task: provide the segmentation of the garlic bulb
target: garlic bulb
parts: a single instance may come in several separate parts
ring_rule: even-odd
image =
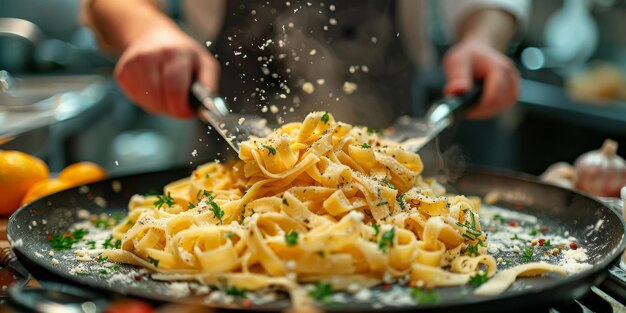
[[[620,189],[626,185],[626,161],[617,154],[618,143],[612,140],[607,139],[599,150],[590,151],[580,156],[575,162],[576,178],[575,187],[581,190],[597,196],[612,197],[619,197]]]

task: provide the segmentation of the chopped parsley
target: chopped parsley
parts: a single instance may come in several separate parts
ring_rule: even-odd
[[[76,274],[80,276],[88,276],[91,274],[88,272],[77,272]]]
[[[540,230],[535,228],[531,230],[530,235],[533,236],[534,236],[540,233]]]
[[[293,246],[297,245],[298,241],[298,232],[291,230],[290,232],[285,235],[285,241],[288,247],[289,246]]]
[[[328,298],[332,292],[332,287],[329,283],[321,282],[317,282],[315,285],[315,289],[309,292],[309,296],[314,299],[321,302],[325,302],[329,299]]]
[[[551,245],[551,240],[546,240],[545,242],[544,240],[543,246],[546,247],[550,247]]]
[[[99,274],[103,275],[107,275],[109,273],[104,269],[103,269],[99,271]]]
[[[380,202],[375,205],[377,206],[381,206],[389,204],[388,203],[388,201],[382,201],[384,202]]]
[[[88,245],[91,249],[95,249],[96,247],[96,242],[92,240],[88,241],[86,243],[87,247]]]
[[[392,247],[393,245],[393,241],[395,234],[395,228],[385,231],[382,235],[378,244],[379,249],[382,251],[386,253],[388,247]]]
[[[379,236],[378,235],[380,232],[380,226],[376,224],[372,224],[373,229],[374,227],[375,232],[375,236]]]
[[[434,304],[439,302],[439,298],[438,295],[435,290],[426,290],[422,288],[413,287],[411,290],[411,294],[418,304]]]
[[[489,279],[487,273],[482,272],[478,272],[480,273],[477,273],[471,277],[468,283],[471,285],[478,287],[479,286],[486,282]]]
[[[406,194],[402,194],[398,196],[396,200],[400,206],[403,211],[405,208],[406,203],[404,199],[405,195]]]
[[[268,150],[268,155],[276,155],[277,151],[275,147],[267,145],[264,145],[262,146]]]
[[[80,228],[71,232],[66,232],[62,234],[58,235],[53,235],[49,238],[51,247],[54,250],[66,250],[71,249],[73,244],[79,242],[84,236],[88,234],[88,230]]]
[[[196,206],[193,202],[188,202],[188,209],[194,209]]]
[[[477,246],[483,246],[483,242],[479,240],[476,244],[472,245],[468,244],[466,247],[466,253],[470,256],[477,256],[481,253],[479,253],[479,247]]]
[[[224,233],[224,236],[229,239],[231,239],[235,234],[235,233],[231,231],[226,231],[228,232]]]
[[[381,183],[382,182],[387,185],[390,189],[396,190],[396,187],[391,184],[386,178],[382,178],[384,179],[381,179]]]
[[[373,129],[369,127],[367,127],[367,131],[369,134],[373,134],[377,132]]]
[[[329,122],[329,116],[328,112],[325,112],[322,116],[320,120],[325,123],[325,124]]]
[[[111,234],[104,242],[103,244],[103,248],[106,249],[113,249],[111,248],[120,249],[121,247],[121,240],[114,240],[114,239]]]
[[[167,205],[169,207],[173,206],[174,204],[175,203],[173,198],[171,196],[169,191],[167,194],[168,195],[157,195],[158,200],[154,202],[154,204],[157,208],[161,208],[163,205]]]
[[[530,247],[526,247],[522,253],[521,260],[524,261],[528,262],[532,260],[532,258],[534,251],[535,250]]]
[[[512,240],[523,240],[519,238],[517,234],[513,234],[515,235],[509,239]]]
[[[360,146],[365,149],[371,148],[371,144],[370,146],[368,143],[364,143]]]
[[[95,260],[99,263],[101,263],[108,260],[108,257],[102,257],[101,255]]]
[[[150,263],[156,267],[158,267],[160,261],[159,259],[155,259],[149,256],[148,255],[148,259],[149,263]]]
[[[96,228],[107,228],[108,224],[109,226],[109,222],[108,218],[103,218],[105,219],[98,219],[95,221],[93,223]]]
[[[493,221],[495,222],[499,222],[500,224],[504,224],[505,222],[504,218],[499,214],[495,214],[492,218]]]
[[[204,195],[208,198],[208,204],[210,205],[210,209],[209,210],[213,212],[214,216],[219,220],[219,224],[223,223],[222,219],[224,215],[224,212],[214,200],[214,199],[213,195],[209,192],[208,191],[204,191]]]
[[[108,268],[115,271],[116,271],[120,270],[120,266],[118,265],[114,265]]]
[[[246,293],[247,290],[245,289],[240,289],[234,286],[229,286],[225,291],[226,294],[231,295],[237,297],[244,297]]]

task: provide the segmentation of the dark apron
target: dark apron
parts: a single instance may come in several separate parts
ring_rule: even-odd
[[[395,17],[395,5],[394,1],[370,0],[348,0],[335,3],[335,11],[330,11],[330,3],[315,1],[291,1],[288,7],[284,1],[228,1],[224,28],[219,39],[209,48],[217,57],[221,65],[220,93],[225,96],[235,109],[261,114],[265,113],[271,123],[277,121],[277,116],[281,117],[281,121],[299,121],[310,111],[322,110],[331,112],[338,120],[378,128],[389,126],[399,116],[410,112],[410,90],[414,69],[399,38]],[[343,87],[346,82],[355,84],[357,88],[351,95],[345,92]],[[316,88],[312,94],[304,92],[302,87],[307,81]],[[278,110],[277,115],[269,115],[272,108]]]

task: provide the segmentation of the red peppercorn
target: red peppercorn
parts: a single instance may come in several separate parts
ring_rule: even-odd
[[[545,239],[541,238],[540,240],[539,238],[538,244],[539,242],[539,246],[543,246],[545,242]]]
[[[577,244],[575,242],[572,242],[572,244],[571,242],[569,246],[572,250],[576,250],[577,248]]]
[[[138,275],[135,275],[134,278],[135,281],[141,281],[142,280],[142,276]]]
[[[520,225],[519,224],[518,222],[513,220],[509,220],[508,223],[509,227],[510,226],[516,227]]]
[[[540,232],[545,233],[548,231],[548,226],[546,225],[541,225],[540,230]]]

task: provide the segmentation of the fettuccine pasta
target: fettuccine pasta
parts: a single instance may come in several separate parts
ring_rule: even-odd
[[[303,122],[286,124],[265,138],[253,138],[241,145],[238,161],[205,164],[197,168],[190,177],[170,183],[159,196],[134,195],[130,201],[128,218],[113,230],[113,237],[121,241],[121,248],[102,253],[111,261],[139,265],[156,271],[161,279],[195,279],[207,284],[235,287],[250,290],[278,286],[289,292],[296,305],[307,302],[300,287],[302,283],[329,282],[336,291],[355,283],[364,288],[401,278],[426,287],[464,285],[478,271],[492,277],[496,271],[496,261],[487,252],[486,233],[480,228],[478,200],[459,195],[448,195],[442,186],[421,176],[423,165],[419,155],[401,149],[398,144],[385,141],[369,129],[336,122],[329,113],[315,112],[308,115]]]

